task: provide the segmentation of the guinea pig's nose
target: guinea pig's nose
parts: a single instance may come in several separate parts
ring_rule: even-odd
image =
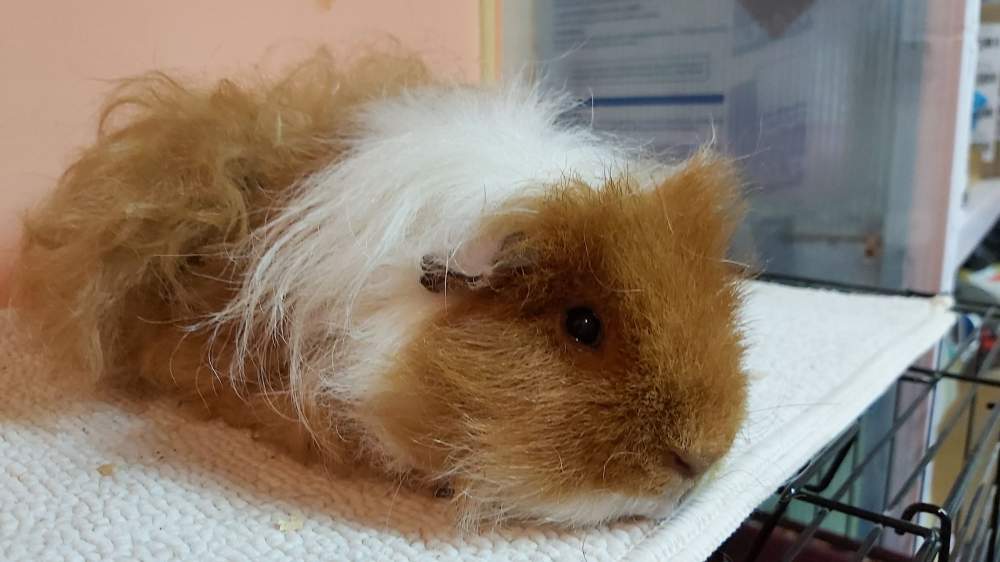
[[[701,475],[707,469],[707,463],[702,462],[686,452],[676,449],[671,448],[666,451],[666,464],[672,469],[685,478],[694,479]]]

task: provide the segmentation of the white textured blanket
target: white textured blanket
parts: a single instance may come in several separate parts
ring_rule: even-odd
[[[216,423],[192,423],[166,402],[145,406],[99,399],[91,390],[27,351],[10,320],[0,320],[0,554],[1,560],[471,560],[644,560],[695,561],[705,559],[753,509],[879,395],[901,371],[944,333],[952,321],[947,301],[864,296],[755,284],[745,314],[749,329],[750,416],[733,451],[710,479],[669,520],[628,522],[577,532],[532,528],[512,528],[466,537],[452,530],[443,501],[416,495],[382,482],[334,479],[317,469],[303,467],[252,441],[248,434]]]

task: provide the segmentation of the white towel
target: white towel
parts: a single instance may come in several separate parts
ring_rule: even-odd
[[[247,433],[217,423],[193,423],[166,401],[146,406],[105,399],[27,351],[9,319],[0,324],[0,560],[167,560],[628,560],[699,561],[707,557],[757,505],[878,397],[907,365],[931,347],[953,321],[948,301],[862,296],[753,283],[745,313],[750,345],[748,366],[752,382],[747,423],[729,456],[672,518],[662,521],[631,521],[575,532],[516,526],[465,537],[452,529],[443,501],[404,491],[385,481],[338,480],[315,468],[303,467],[251,439]]]

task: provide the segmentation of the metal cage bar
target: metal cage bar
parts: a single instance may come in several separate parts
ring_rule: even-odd
[[[860,446],[860,417],[776,491],[776,502],[770,512],[756,511],[753,520],[761,522],[745,552],[726,552],[721,559],[753,562],[760,559],[779,528],[797,533],[776,559],[790,562],[801,559],[811,542],[821,540],[833,545],[848,560],[980,561],[1000,562],[1000,409],[988,403],[989,415],[977,417],[983,403],[979,388],[1000,386],[1000,380],[987,377],[1000,361],[1000,344],[984,344],[1000,330],[1000,306],[989,303],[962,301],[953,305],[957,313],[978,315],[983,320],[955,346],[942,368],[938,359],[934,368],[912,365],[887,392],[897,393],[890,427],[863,451]],[[955,381],[968,393],[955,401],[915,463],[897,488],[887,478],[880,511],[855,506],[852,493],[858,480],[879,456],[898,447],[896,437],[928,400],[935,400],[941,381]],[[928,469],[954,431],[964,425],[965,435],[962,449],[963,463],[940,504],[920,502],[904,504],[908,495],[926,476]],[[885,295],[931,297],[936,295],[908,290],[893,290],[764,273],[759,279],[790,285]],[[833,537],[821,527],[826,518],[835,513],[867,523],[871,528],[861,528],[859,538]],[[909,554],[890,551],[879,545],[887,537],[886,530],[917,539]],[[787,519],[790,506],[797,502],[815,507],[812,517],[804,524]],[[901,383],[923,385],[905,405],[899,404]],[[846,475],[835,489],[830,490],[838,475]]]

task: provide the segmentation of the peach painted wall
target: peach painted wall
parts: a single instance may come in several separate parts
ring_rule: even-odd
[[[276,64],[324,44],[341,53],[396,39],[403,47],[421,52],[439,73],[472,81],[479,78],[479,3],[473,0],[114,0],[69,2],[43,0],[36,2],[4,2],[0,9],[0,304],[7,302],[7,279],[19,234],[19,215],[50,188],[77,148],[92,139],[95,114],[108,80],[156,68],[213,76],[245,69],[263,60]]]

